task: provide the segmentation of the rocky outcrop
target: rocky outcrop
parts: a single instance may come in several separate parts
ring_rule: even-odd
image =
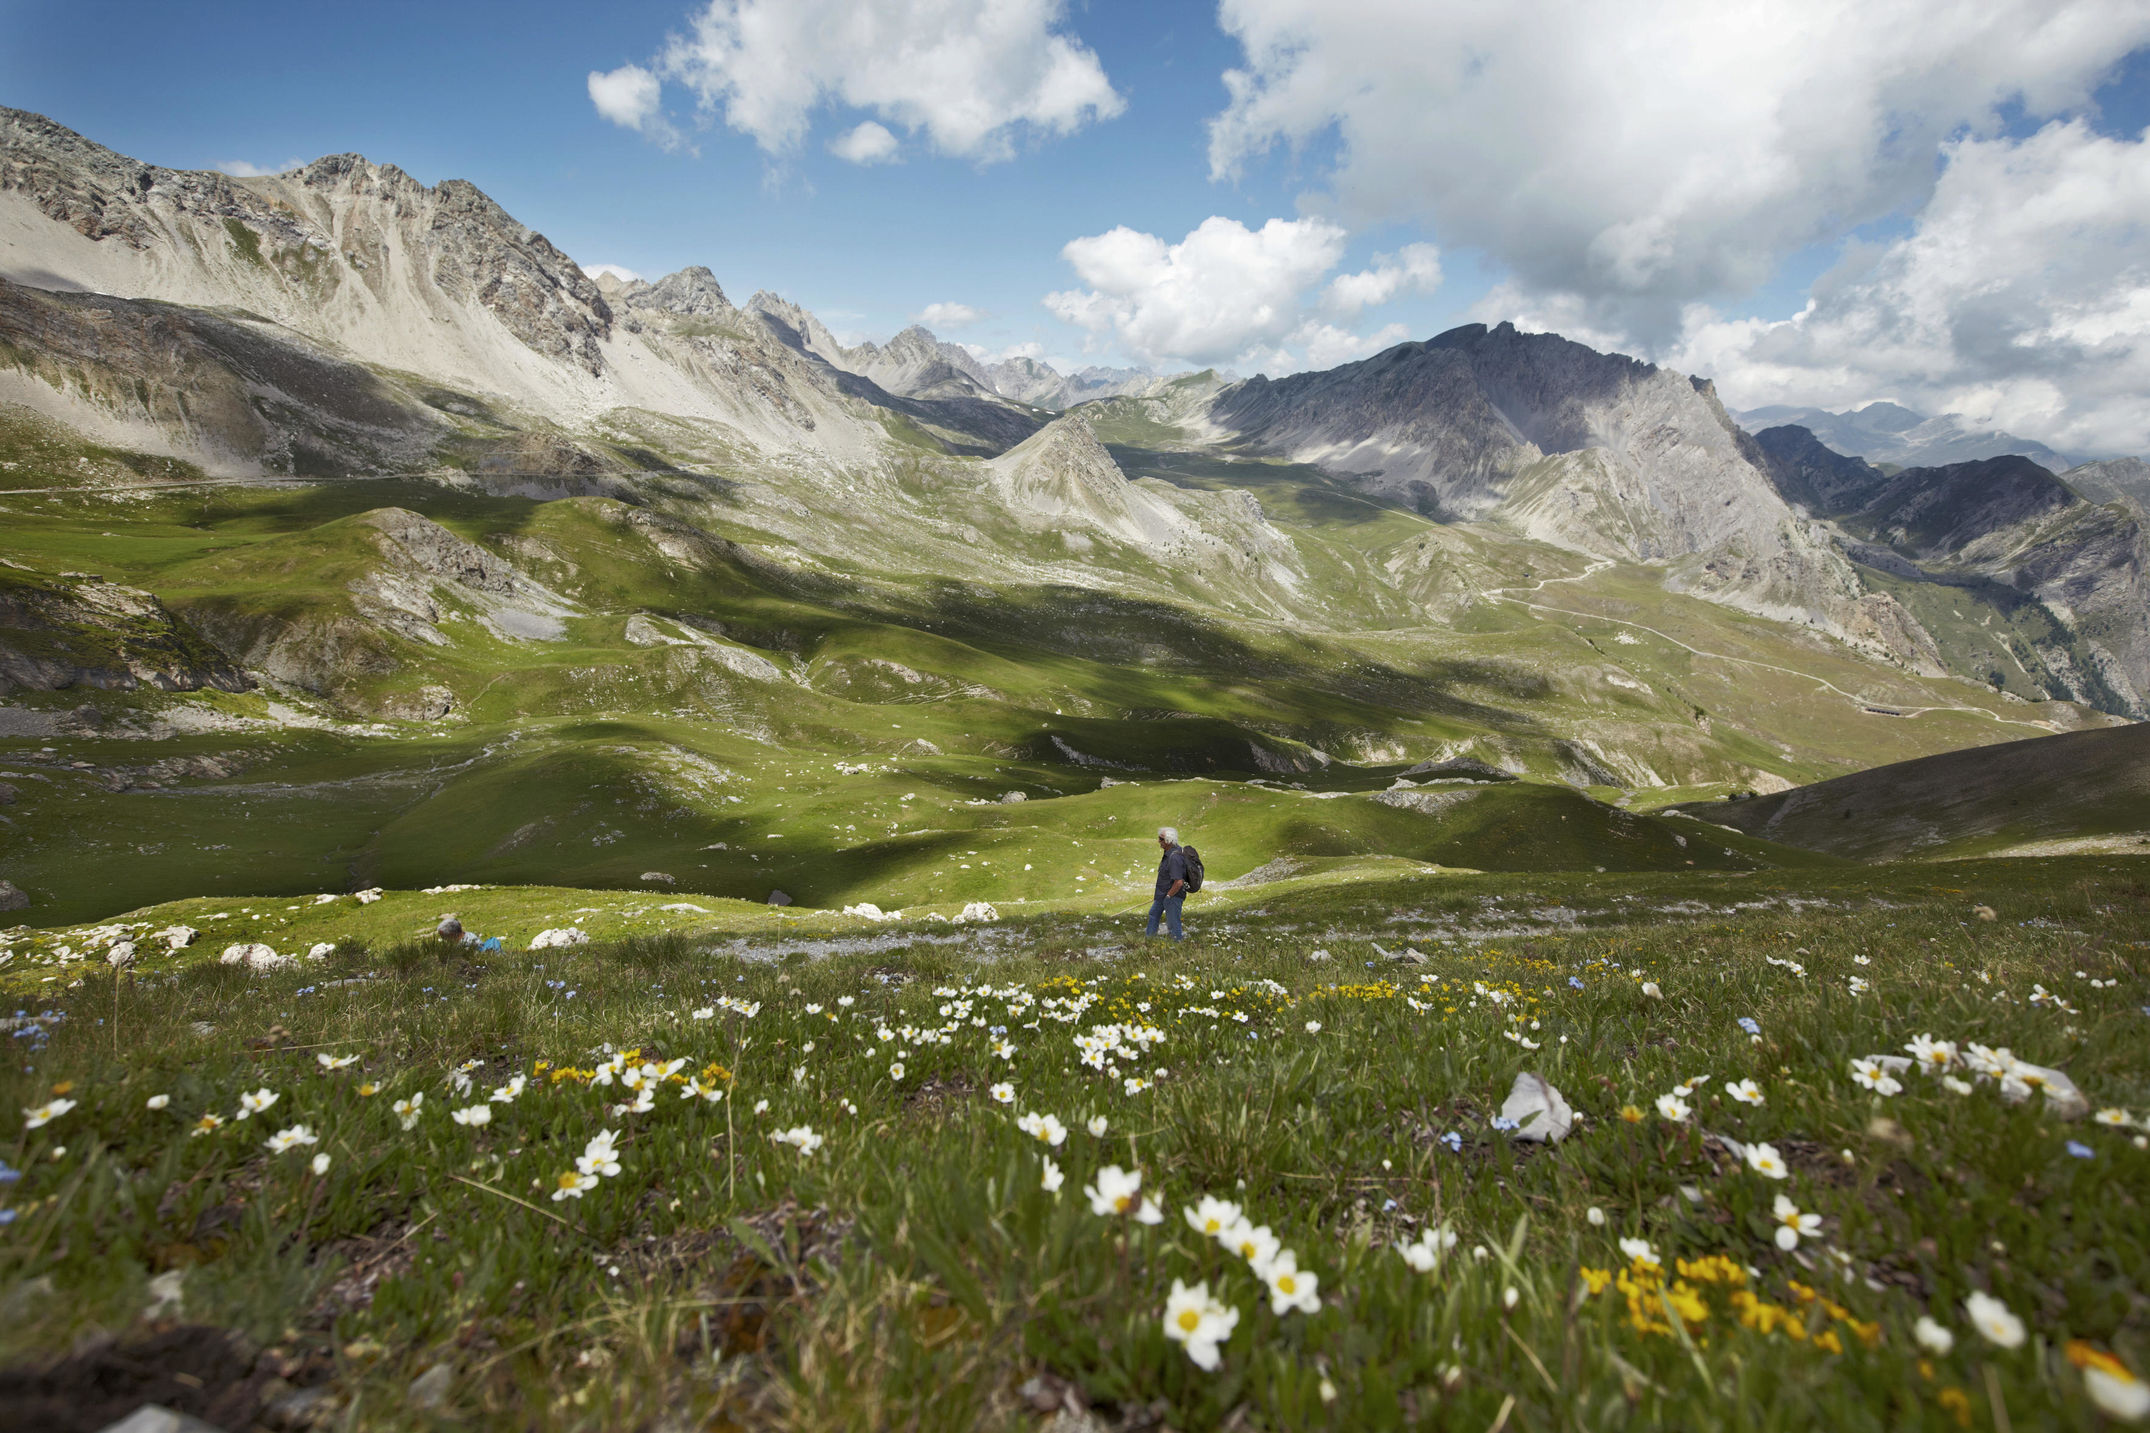
[[[1819,517],[1858,510],[1871,500],[1888,482],[1887,475],[1863,458],[1846,456],[1829,448],[1805,427],[1787,425],[1767,428],[1753,435],[1766,460],[1766,468],[1785,500]]]
[[[182,619],[171,613],[151,594],[82,574],[43,575],[0,564],[0,690],[64,690],[74,688],[242,691],[253,685],[241,670]]]

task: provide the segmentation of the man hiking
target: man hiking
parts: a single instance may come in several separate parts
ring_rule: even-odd
[[[1161,827],[1156,836],[1162,853],[1156,879],[1154,899],[1148,915],[1145,936],[1156,937],[1161,916],[1167,922],[1171,939],[1178,942],[1183,938],[1181,917],[1185,896],[1190,890],[1198,888],[1199,879],[1190,879],[1189,858],[1191,849],[1181,847],[1175,827]]]

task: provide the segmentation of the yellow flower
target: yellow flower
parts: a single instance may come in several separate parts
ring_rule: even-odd
[[[1622,1120],[1631,1123],[1640,1123],[1645,1119],[1644,1111],[1631,1103],[1623,1106],[1619,1113]]]
[[[369,1097],[377,1093],[380,1087],[376,1083],[368,1082],[358,1086],[357,1093],[363,1097]]]
[[[1841,1354],[1843,1350],[1841,1341],[1833,1328],[1814,1335],[1813,1342],[1815,1347],[1834,1354]]]
[[[1952,1386],[1944,1389],[1937,1395],[1937,1403],[1955,1418],[1960,1427],[1969,1428],[1972,1424],[1972,1407],[1969,1397],[1961,1388]]]

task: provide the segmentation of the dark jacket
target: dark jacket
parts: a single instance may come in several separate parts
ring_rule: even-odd
[[[1175,882],[1184,882],[1187,874],[1186,853],[1181,846],[1175,845],[1163,853],[1158,870],[1154,894],[1158,898],[1166,897]],[[1184,888],[1179,894],[1185,895]]]

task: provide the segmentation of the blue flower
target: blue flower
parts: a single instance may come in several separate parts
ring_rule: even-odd
[[[1460,1134],[1451,1130],[1440,1137],[1438,1142],[1446,1145],[1453,1152],[1460,1152],[1462,1141]]]
[[[1519,1127],[1519,1121],[1500,1115],[1494,1115],[1491,1120],[1492,1127],[1496,1130],[1505,1132],[1514,1130]]]
[[[2072,1156],[2081,1159],[2089,1159],[2094,1157],[2095,1151],[2089,1146],[2074,1140],[2068,1140],[2065,1146],[2067,1153]]]
[[[10,1208],[0,1210],[0,1227],[12,1224],[17,1219],[17,1210]]]
[[[1568,984],[1574,989],[1579,991],[1585,989],[1584,984],[1579,977],[1572,975],[1568,979]]]
[[[21,1179],[21,1171],[9,1166],[4,1160],[0,1160],[0,1184],[11,1184]]]
[[[1739,1027],[1746,1033],[1750,1035],[1759,1035],[1759,1026],[1757,1021],[1751,1017],[1741,1017],[1738,1021]]]

